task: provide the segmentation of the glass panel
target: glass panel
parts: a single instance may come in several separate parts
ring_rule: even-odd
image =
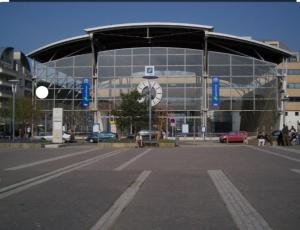
[[[169,98],[168,101],[168,110],[184,110],[184,99],[182,98]]]
[[[209,61],[209,65],[229,65],[230,63],[230,56],[227,54],[217,53],[213,52],[209,52],[209,56],[208,57]]]
[[[194,98],[187,98],[186,101],[186,109],[189,110],[201,110],[201,100]]]
[[[246,77],[232,77],[232,86],[233,88],[238,87],[236,88],[241,87],[249,87],[253,86],[253,77],[249,77],[245,76]]]
[[[230,66],[211,66],[210,64],[209,69],[209,75],[214,76],[230,76]]]
[[[131,67],[116,67],[115,72],[115,76],[131,76]]]
[[[239,98],[251,98],[253,99],[254,94],[254,90],[251,88],[236,88],[231,90],[231,94],[234,99],[234,97]]]
[[[55,70],[60,73],[70,76],[74,75],[73,74],[73,68],[71,67],[67,67],[65,68],[56,68]],[[47,73],[49,77],[51,74],[48,68],[48,73]]]
[[[91,54],[87,54],[83,55],[75,56],[75,66],[92,66],[93,59],[93,55]]]
[[[139,55],[140,54],[149,55],[149,48],[134,48],[133,50],[133,54],[138,54]]]
[[[169,99],[174,98],[179,98],[184,99],[184,88],[180,88],[170,87],[168,89],[168,95]]]
[[[168,54],[184,54],[184,52],[185,50],[181,48],[168,48]]]
[[[116,50],[116,55],[131,55],[131,49],[130,48],[128,49],[120,49]]]
[[[99,68],[98,69],[98,77],[113,77],[114,75],[114,68],[112,67],[101,67]]]
[[[116,56],[116,66],[130,66],[131,64],[131,56]]]
[[[56,67],[72,66],[73,66],[73,57],[69,57],[71,58],[64,58],[56,61]]]
[[[232,76],[253,76],[253,66],[232,66]]]
[[[198,66],[202,65],[202,55],[187,55],[186,58],[186,65],[198,65]]]
[[[244,57],[232,55],[232,65],[243,65],[247,64],[250,65],[248,64],[252,65],[253,63],[253,59],[251,58]]]
[[[232,110],[252,110],[254,109],[253,105],[254,106],[253,100],[247,100],[233,99],[232,102]]]
[[[202,67],[200,66],[186,66],[186,72],[190,72],[195,73],[197,76],[201,76],[202,74]]]
[[[140,56],[133,56],[133,64],[134,66],[139,65],[145,66],[149,65],[149,56],[142,55]]]
[[[170,66],[168,67],[169,71],[174,71],[173,75],[174,73],[174,75],[181,74],[182,75],[183,70],[184,72],[184,66]],[[176,73],[177,72],[179,73]]]
[[[163,66],[167,65],[167,59],[165,55],[151,55],[150,58],[150,65],[165,65]]]
[[[256,98],[255,101],[255,109],[258,110],[275,110],[277,108],[276,104],[276,100],[270,100],[261,98],[263,99],[260,99]]]
[[[92,76],[92,68],[90,67],[76,67],[78,68],[74,68],[74,76],[77,77],[88,77]]]
[[[153,54],[162,54],[166,55],[167,51],[167,49],[165,48],[157,47],[154,47],[150,48],[150,53]]]
[[[98,62],[98,66],[114,66],[114,56],[102,56],[102,54],[99,58]]]
[[[203,51],[201,50],[190,49],[186,49],[186,54],[189,55],[189,54],[196,55],[202,55],[203,53]]]
[[[168,65],[184,65],[184,55],[169,55],[168,58]]]

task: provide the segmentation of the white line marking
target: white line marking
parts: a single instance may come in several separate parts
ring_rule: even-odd
[[[76,163],[56,170],[36,177],[25,180],[20,182],[0,189],[0,199],[2,199],[9,196],[17,193],[27,189],[31,187],[42,183],[60,176],[67,173],[89,165],[101,160],[114,156],[121,153],[120,149],[115,151],[109,152],[105,154]]]
[[[296,173],[300,174],[300,170],[298,169],[289,169],[292,171]]]
[[[231,182],[221,170],[207,170],[208,174],[216,187],[220,195],[227,207],[232,216],[234,221],[238,227],[238,229],[244,230],[271,230],[271,228],[261,215],[259,214],[247,200],[240,192]]]
[[[149,175],[150,175],[151,171],[143,171],[130,187],[128,187],[126,191],[120,196],[110,208],[98,221],[90,230],[105,230],[110,229],[120,215],[121,213],[131,201],[134,197],[142,185]]]
[[[131,164],[135,161],[142,157],[146,154],[152,150],[150,149],[148,149],[146,150],[140,154],[135,157],[124,163],[118,167],[113,170],[117,171],[121,171],[122,170]]]
[[[299,162],[300,164],[300,159],[295,158],[287,156],[277,153],[264,149],[253,146],[246,146],[252,149],[256,150],[269,154],[283,158],[297,162]]]
[[[29,167],[35,166],[37,165],[46,163],[62,159],[66,158],[83,154],[94,151],[98,150],[98,148],[94,148],[92,149],[86,150],[74,153],[63,155],[61,156],[48,159],[46,159],[30,163],[17,166],[5,169],[5,171],[10,171],[17,170]]]
[[[295,149],[284,148],[284,147],[273,146],[273,148],[282,150],[294,153],[299,154],[300,154],[300,151]]]

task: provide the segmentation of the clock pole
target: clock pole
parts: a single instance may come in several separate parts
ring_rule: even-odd
[[[151,98],[152,92],[152,86],[150,80],[152,79],[156,79],[159,77],[155,76],[145,76],[142,78],[147,79],[148,79],[148,88],[149,94],[148,92],[149,113],[149,140],[150,142],[152,138],[151,129],[152,123],[151,125],[152,115],[151,117],[152,113],[152,102],[151,104],[152,100]]]

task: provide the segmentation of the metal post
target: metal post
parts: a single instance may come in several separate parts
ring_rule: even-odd
[[[152,120],[151,114],[152,116],[151,111],[152,113],[151,108],[151,100],[152,102],[151,97],[151,92],[152,88],[150,80],[148,78],[149,93],[149,140],[150,142],[152,138],[151,129],[151,118]]]
[[[12,84],[13,101],[13,108],[12,123],[12,138],[14,143],[15,140],[15,102],[16,104],[15,100],[16,88],[16,84]]]
[[[203,93],[202,98],[203,98],[202,111],[202,127],[206,128],[204,132],[202,132],[203,139],[205,142],[205,137],[207,130],[207,113],[208,109],[207,104],[207,87],[208,69],[208,55],[207,38],[207,34],[205,33],[204,43],[203,58],[203,81],[202,85],[203,89]]]

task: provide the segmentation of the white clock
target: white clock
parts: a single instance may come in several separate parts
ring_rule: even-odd
[[[162,97],[162,89],[158,82],[150,80],[144,80],[146,81],[141,82],[137,87],[138,92],[143,96],[139,101],[140,103],[145,101],[145,100],[149,94],[149,82],[151,86],[151,106],[155,106],[156,105],[161,101]]]

